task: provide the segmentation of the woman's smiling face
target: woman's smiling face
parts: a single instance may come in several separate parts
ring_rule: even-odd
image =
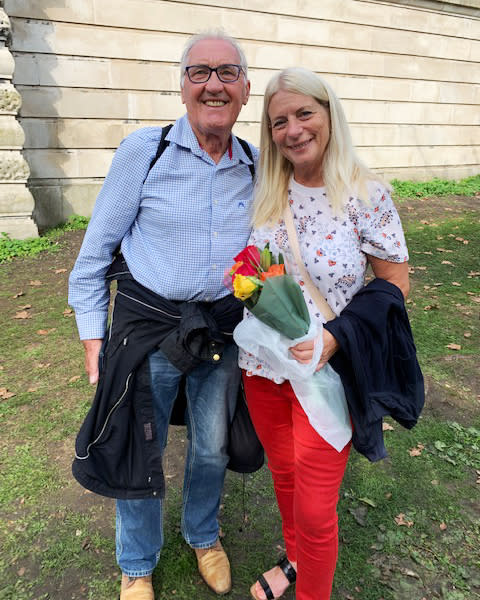
[[[313,178],[317,180],[322,171],[323,158],[330,138],[330,117],[328,109],[310,96],[285,90],[280,90],[272,96],[268,109],[272,138],[280,153],[293,165],[295,178],[297,181],[306,183]]]

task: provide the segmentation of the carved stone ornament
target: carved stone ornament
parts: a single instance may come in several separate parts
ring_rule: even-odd
[[[20,110],[21,104],[21,97],[17,90],[11,85],[8,84],[0,87],[0,112],[16,113]]]
[[[20,152],[12,151],[0,151],[0,181],[25,181],[28,179],[30,172],[27,164]]]
[[[3,8],[0,5],[0,41],[3,41],[4,43],[8,43],[11,33],[11,28],[9,19]]]

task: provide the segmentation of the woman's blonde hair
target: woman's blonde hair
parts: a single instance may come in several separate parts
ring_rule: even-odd
[[[285,69],[274,76],[268,84],[265,92],[261,124],[260,157],[253,213],[253,225],[257,227],[278,221],[281,217],[287,203],[288,183],[294,166],[281,154],[273,141],[268,110],[273,95],[281,90],[308,95],[327,108],[330,118],[330,138],[323,157],[322,170],[328,198],[334,210],[338,212],[349,195],[353,193],[368,201],[367,181],[381,179],[367,168],[357,155],[353,146],[349,127],[339,100],[328,84],[313,72],[303,68],[296,67]]]

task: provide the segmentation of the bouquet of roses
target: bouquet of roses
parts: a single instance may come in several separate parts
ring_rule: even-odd
[[[276,261],[267,243],[263,251],[252,245],[248,246],[234,258],[235,264],[225,272],[224,283],[256,318],[244,319],[234,329],[234,339],[238,346],[253,356],[260,357],[274,372],[290,381],[292,387],[312,426],[327,442],[340,451],[351,438],[351,427],[345,395],[339,376],[328,363],[319,371],[315,371],[323,349],[322,326],[311,320],[300,286],[286,273],[282,254]],[[308,364],[297,362],[288,351],[292,346],[309,339],[315,339],[312,360]]]
[[[224,283],[245,305],[259,320],[291,339],[296,339],[306,335],[310,327],[310,318],[300,286],[296,283],[292,277],[286,274],[283,257],[280,253],[277,261],[267,244],[263,250],[259,250],[255,245],[248,246],[234,258],[235,264],[225,274]]]

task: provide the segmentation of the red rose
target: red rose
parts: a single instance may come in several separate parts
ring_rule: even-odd
[[[259,271],[260,259],[260,253],[257,247],[252,245],[250,245],[245,248],[234,258],[235,262],[241,262],[244,264],[235,271],[236,273],[248,276],[249,275],[258,275]]]

